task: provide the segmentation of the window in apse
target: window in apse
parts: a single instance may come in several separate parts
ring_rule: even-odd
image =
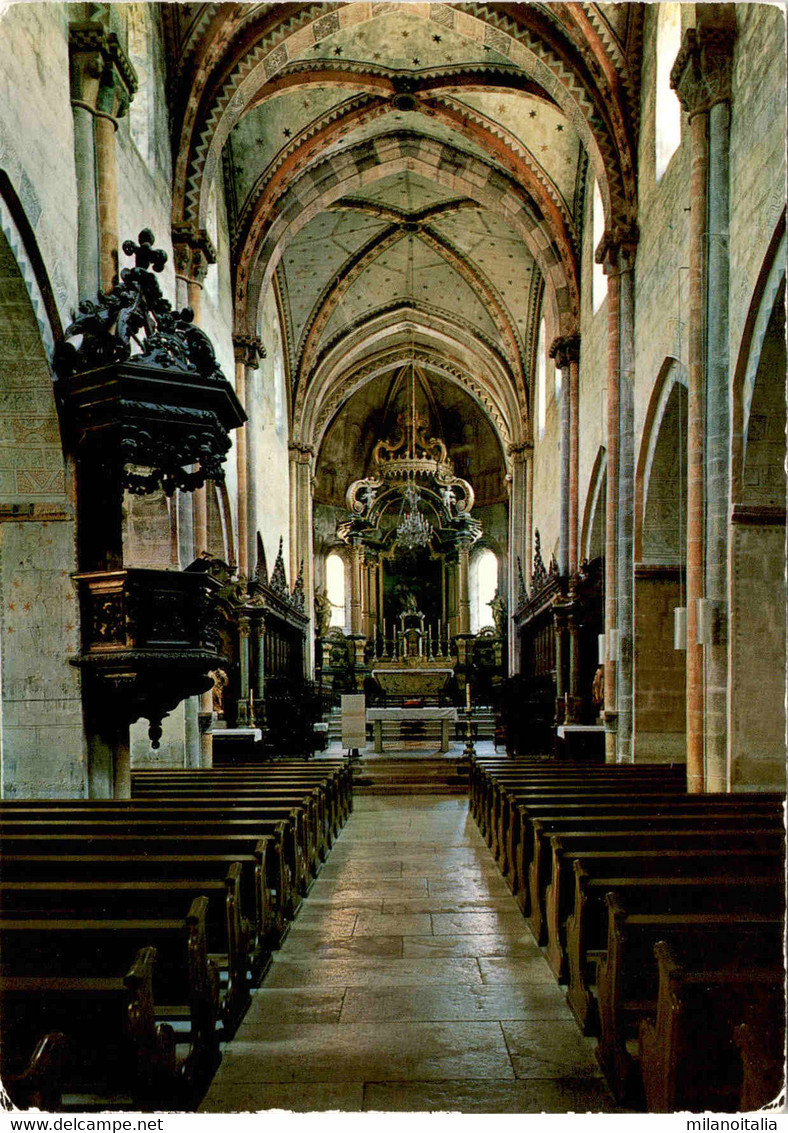
[[[655,124],[655,176],[658,183],[666,171],[671,158],[681,143],[681,107],[675,91],[670,87],[670,72],[681,45],[681,7],[679,3],[667,2],[658,5]]]
[[[539,438],[543,435],[546,427],[546,363],[545,340],[545,322],[543,318],[540,323],[537,343],[536,362],[537,371],[536,376],[537,429]]]
[[[341,556],[333,552],[326,558],[326,591],[331,607],[331,613],[330,626],[344,629],[346,624],[345,573],[345,565]]]
[[[604,210],[599,183],[595,181],[593,199],[592,236],[593,244],[592,253],[593,257],[604,234],[605,223],[604,218]],[[592,278],[592,291],[593,311],[595,314],[607,296],[607,278],[604,272],[603,266],[594,260]]]
[[[493,613],[489,604],[493,599],[498,585],[498,561],[494,552],[487,548],[483,548],[474,557],[471,563],[470,577],[471,633],[478,633],[481,628],[494,624]]]

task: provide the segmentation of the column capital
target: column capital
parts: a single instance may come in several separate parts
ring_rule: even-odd
[[[549,348],[549,357],[554,358],[559,369],[567,369],[571,363],[579,361],[580,339],[579,334],[556,336]]]
[[[244,334],[233,334],[232,338],[236,363],[243,363],[247,369],[255,369],[259,367],[259,361],[267,356],[266,350],[259,336]]]
[[[291,460],[298,464],[304,465],[308,465],[314,455],[314,448],[310,445],[302,442],[294,441],[289,443],[288,448]]]
[[[736,33],[734,26],[716,27],[703,25],[696,28],[688,28],[685,32],[681,48],[671,70],[670,81],[684,110],[692,117],[699,113],[707,112],[718,102],[731,100],[731,85],[733,50]]]
[[[187,224],[173,224],[171,233],[172,237],[175,274],[190,283],[196,283],[202,286],[209,266],[216,263],[217,257],[216,250],[206,230],[197,228]]]
[[[616,225],[604,232],[595,253],[595,261],[603,266],[606,275],[620,274],[633,269],[635,256],[639,239],[639,229],[636,223],[628,225]]]
[[[95,23],[77,23],[69,26],[70,83],[72,104],[113,120],[124,116],[138,87],[138,80],[135,70],[121,46],[116,34]]]
[[[524,463],[533,453],[533,443],[529,441],[507,444],[506,453],[511,459],[513,463]]]
[[[238,629],[240,637],[245,638],[249,638],[251,631],[251,622],[249,618],[241,615],[238,620]]]

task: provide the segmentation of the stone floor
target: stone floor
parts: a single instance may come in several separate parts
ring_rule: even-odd
[[[597,1071],[591,1041],[582,1037],[549,970],[469,813],[465,796],[359,797],[351,817],[325,863],[234,1040],[228,1046],[200,1111],[218,1113],[279,1108],[300,1111],[457,1111],[469,1113],[612,1112],[615,1108]]]

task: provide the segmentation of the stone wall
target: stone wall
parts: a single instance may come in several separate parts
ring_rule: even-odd
[[[635,609],[634,722],[636,741],[634,753],[636,763],[683,762],[686,756],[685,729],[686,702],[685,691],[685,652],[674,650],[673,609],[679,604],[680,586],[678,572],[675,568],[639,567],[635,577]]]

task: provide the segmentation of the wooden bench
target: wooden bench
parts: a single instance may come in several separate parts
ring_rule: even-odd
[[[76,801],[72,804],[41,804],[37,807],[18,808],[14,803],[0,803],[0,839],[4,832],[23,831],[30,823],[45,822],[52,831],[69,828],[87,830],[90,826],[98,832],[120,822],[150,830],[156,828],[164,832],[170,824],[192,823],[197,832],[209,829],[235,831],[251,830],[261,822],[267,830],[271,823],[280,821],[293,828],[291,848],[289,834],[285,841],[284,852],[296,885],[301,893],[306,891],[310,876],[316,876],[319,868],[317,845],[321,843],[321,832],[314,807],[298,805],[280,798],[272,803],[248,801],[248,805],[235,805],[234,801],[177,799],[158,803],[151,799],[143,803],[122,801]]]
[[[246,874],[242,887],[248,893],[251,878],[257,922],[268,946],[276,946],[293,912],[294,899],[290,887],[290,871],[284,859],[283,844],[288,836],[285,828],[263,838],[241,834],[192,834],[187,843],[182,834],[126,833],[122,834],[36,833],[4,835],[0,838],[3,877],[12,878],[10,870],[25,871],[22,877],[17,871],[14,880],[37,877],[44,880],[52,865],[60,858],[81,858],[96,870],[106,869],[106,873],[96,872],[95,879],[115,877],[119,870],[140,870],[139,877],[147,877],[149,870],[175,877],[187,876],[203,867],[208,858],[225,871],[233,861],[241,861]],[[125,872],[126,879],[132,880],[136,874]]]
[[[152,820],[99,820],[82,823],[32,823],[27,826],[0,821],[0,854],[66,853],[115,854],[170,854],[191,855],[240,853],[260,856],[260,878],[273,883],[259,898],[261,906],[267,912],[273,906],[273,915],[281,930],[286,919],[292,919],[300,903],[299,881],[304,871],[303,858],[292,822],[276,818],[264,819],[260,817],[251,822],[234,825],[219,821],[173,822],[162,824]]]
[[[8,1045],[0,1044],[0,1080],[14,1107],[21,1109],[35,1108],[49,1112],[57,1111],[61,1107],[63,1067],[68,1054],[68,1040],[62,1032],[49,1032],[41,1036],[36,1043],[28,1059],[27,1052],[30,1048],[30,1040],[22,1046],[17,1040]],[[3,1000],[2,981],[0,977],[0,1016],[2,1016]]]
[[[645,825],[650,814],[657,818],[680,814],[691,816],[697,814],[701,826],[706,816],[718,811],[721,816],[734,815],[733,826],[741,823],[743,817],[751,815],[756,825],[776,826],[781,821],[777,807],[770,801],[738,800],[731,795],[666,796],[618,796],[579,799],[576,795],[560,802],[553,799],[520,804],[520,840],[514,849],[509,884],[524,913],[530,916],[531,870],[533,862],[541,877],[542,870],[549,869],[551,858],[550,844],[540,842],[537,862],[537,839],[569,829],[593,833],[601,819],[611,820],[608,829],[615,829],[615,819],[625,820],[620,825],[625,824],[628,815],[634,819],[630,825]]]
[[[782,914],[784,902],[781,852],[760,853],[752,848],[717,847],[691,850],[635,850],[628,854],[587,853],[574,858],[574,902],[563,931],[558,927],[558,941],[555,937],[557,919],[550,921],[550,966],[561,978],[568,977],[567,1003],[585,1034],[594,1031],[597,1022],[596,1007],[592,988],[596,962],[606,946],[607,912],[604,901],[605,893],[616,890],[633,911],[756,911]]]
[[[727,1112],[752,1111],[775,1100],[782,1088],[784,1071],[783,1049],[785,1030],[784,973],[782,965],[760,967],[749,964],[746,957],[734,957],[723,967],[687,960],[679,946],[663,941],[655,945],[658,980],[656,1019],[642,1019],[639,1028],[639,1061],[647,1108],[651,1112],[702,1111]]]
[[[219,1005],[219,974],[207,954],[206,921],[207,897],[195,898],[185,916],[134,918],[41,918],[0,915],[0,972],[3,995],[3,1029],[5,1041],[11,1041],[22,1016],[32,1013],[31,994],[59,1003],[59,1027],[82,1058],[89,1045],[94,1023],[85,1029],[88,1010],[82,1011],[83,994],[89,986],[97,998],[95,1010],[100,1013],[109,1008],[105,992],[111,993],[110,1011],[117,1054],[127,1046],[125,1028],[117,1028],[119,1009],[125,1019],[141,1011],[145,1017],[144,1033],[151,1042],[150,1011],[155,1014],[155,1023],[171,1026],[174,1045],[179,1030],[189,1049],[180,1068],[185,1082],[196,1088],[209,1080],[220,1060],[216,1025]],[[128,1002],[129,981],[124,978],[134,960],[146,948],[151,962],[152,982],[132,981],[137,993],[133,1002]],[[142,1060],[151,1070],[151,1057],[147,1046],[140,1040]],[[70,1008],[64,1004],[64,988],[72,992]],[[163,1058],[166,1033],[156,1047]]]
[[[637,808],[596,814],[584,820],[571,816],[549,820],[542,818],[533,821],[534,850],[529,869],[529,923],[538,943],[547,943],[547,905],[549,892],[554,922],[568,914],[567,902],[573,891],[571,875],[573,857],[586,850],[619,850],[624,856],[628,849],[668,848],[685,849],[724,844],[725,837],[731,846],[779,851],[782,837],[781,820],[776,816],[710,804],[705,808],[699,807],[672,814]]]
[[[600,1025],[597,1059],[616,1098],[624,1102],[638,1081],[630,1041],[634,1044],[640,1020],[656,1015],[659,978],[653,947],[661,940],[677,943],[692,966],[714,968],[724,966],[736,957],[746,956],[751,967],[778,967],[782,964],[784,920],[782,916],[754,913],[630,913],[616,891],[607,894],[608,928],[605,956],[598,962],[596,983]]]
[[[241,888],[242,865],[233,861],[224,877],[163,878],[140,880],[86,880],[62,879],[11,881],[0,875],[0,907],[4,916],[43,920],[76,918],[82,920],[172,917],[174,910],[190,907],[193,901],[202,896],[208,897],[205,932],[209,958],[219,970],[221,982],[220,1011],[224,1039],[233,1033],[250,1003],[250,976],[254,967],[251,951],[253,926],[242,913]]]

